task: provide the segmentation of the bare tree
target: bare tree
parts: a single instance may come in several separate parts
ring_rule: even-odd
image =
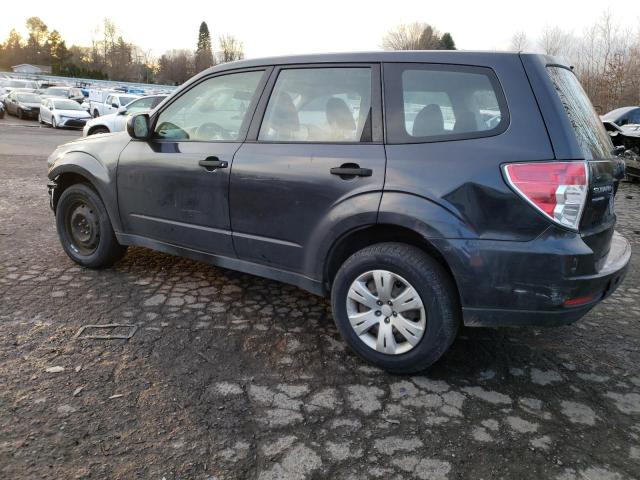
[[[558,56],[562,55],[566,53],[569,45],[568,44],[570,40],[570,35],[557,26],[549,27],[551,26],[546,26],[543,30],[539,42],[540,49],[547,55]]]
[[[410,24],[403,24],[390,31],[383,37],[382,46],[385,50],[423,50],[438,49],[442,48],[441,37],[440,33],[429,24],[419,22],[415,22]]]
[[[228,34],[226,35],[220,36],[219,41],[220,47],[220,51],[218,55],[220,63],[224,63],[244,59],[243,45],[240,41],[233,36]]]
[[[160,58],[158,62],[158,70],[157,77],[160,82],[177,85],[184,83],[189,78],[194,74],[194,53],[190,50],[181,49],[183,50],[171,50],[164,53]]]
[[[511,39],[509,50],[518,52],[523,51],[527,49],[529,45],[529,40],[527,34],[523,31],[519,31],[514,34]]]
[[[621,106],[640,104],[640,28],[635,33],[621,28],[609,10],[605,11],[595,23],[578,35],[566,31],[557,26],[546,26],[537,42],[538,49],[544,53],[563,57],[572,65],[584,88],[597,110],[603,113]],[[518,51],[524,36],[521,31],[512,37],[511,48]]]

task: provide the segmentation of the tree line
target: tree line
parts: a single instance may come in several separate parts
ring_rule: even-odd
[[[582,85],[600,115],[618,107],[640,105],[640,29],[635,30],[621,28],[611,13],[606,10],[595,23],[579,33],[568,31],[558,26],[546,26],[538,39],[531,39],[523,32],[516,32],[511,39],[510,49],[517,51],[534,51],[563,58],[571,64]]]
[[[148,83],[158,83],[178,85],[197,73],[216,64],[244,58],[242,42],[230,35],[221,35],[218,39],[218,50],[214,52],[214,45],[206,22],[201,22],[195,50],[184,49],[167,51],[158,58],[154,57],[150,50],[145,50],[125,40],[115,23],[106,17],[93,32],[90,46],[68,45],[58,30],[51,29],[38,17],[31,17],[26,20],[27,35],[26,39],[15,29],[11,30],[4,42],[0,43],[0,70],[9,71],[12,66],[23,63],[50,66],[53,74],[62,76]]]

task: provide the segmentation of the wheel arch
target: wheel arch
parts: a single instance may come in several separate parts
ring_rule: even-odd
[[[52,205],[55,211],[58,201],[63,192],[72,185],[80,183],[88,184],[100,197],[108,213],[112,226],[117,233],[121,230],[115,190],[109,170],[95,158],[83,152],[69,152],[48,172],[48,178],[54,181],[56,185],[53,192]]]
[[[346,259],[356,252],[368,246],[380,243],[390,242],[403,243],[416,247],[425,252],[440,264],[450,276],[456,289],[456,293],[460,299],[457,281],[453,271],[442,252],[422,234],[404,225],[379,223],[348,231],[335,241],[329,250],[324,264],[323,275],[323,283],[328,291],[337,272]]]
[[[94,134],[96,130],[101,129],[103,129],[107,131],[102,133],[111,133],[111,129],[106,126],[107,125],[102,124],[98,124],[90,127],[87,133],[87,136]]]

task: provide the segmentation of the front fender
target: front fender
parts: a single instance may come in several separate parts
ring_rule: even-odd
[[[74,174],[82,177],[93,186],[100,196],[109,215],[113,228],[117,232],[122,230],[118,213],[116,187],[115,180],[115,167],[111,170],[106,166],[88,153],[75,151],[66,153],[53,164],[48,173],[48,178],[55,181],[65,174]]]

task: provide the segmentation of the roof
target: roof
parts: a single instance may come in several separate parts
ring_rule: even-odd
[[[269,57],[236,61],[222,64],[212,67],[207,71],[218,71],[261,66],[305,63],[364,63],[393,62],[421,62],[460,63],[472,65],[481,64],[491,59],[495,60],[498,57],[509,57],[518,56],[519,52],[472,51],[452,50],[416,50],[412,51],[384,51],[337,53],[313,54]]]
[[[602,119],[605,120],[614,120],[618,118],[618,117],[627,113],[640,107],[636,106],[629,106],[625,107],[622,107],[618,108],[606,113],[606,114],[602,115]]]

